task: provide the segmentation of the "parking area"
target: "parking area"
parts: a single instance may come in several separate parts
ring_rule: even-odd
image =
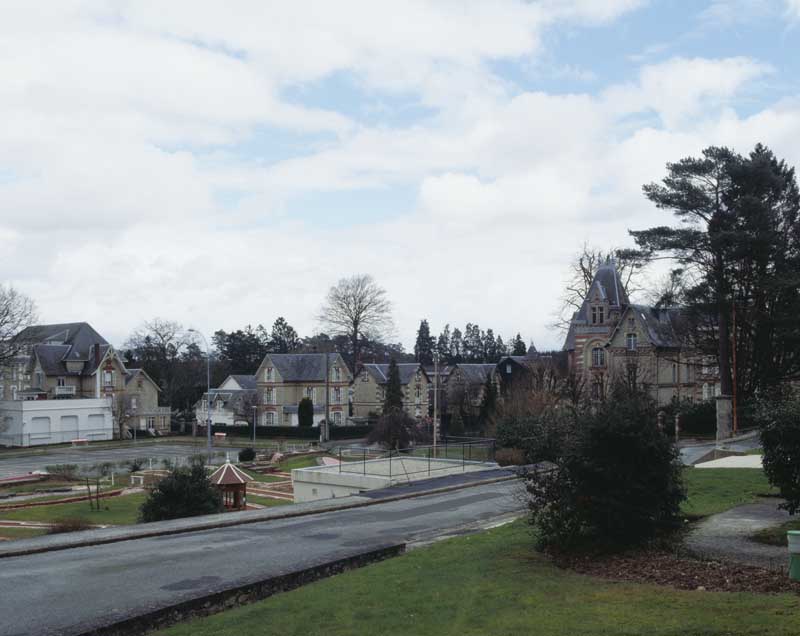
[[[31,455],[13,453],[5,454],[0,452],[0,479],[27,474],[39,470],[45,470],[46,465],[67,464],[88,465],[107,462],[118,464],[134,458],[142,459],[148,468],[151,462],[153,467],[159,467],[164,458],[173,461],[185,459],[192,455],[205,453],[205,447],[196,445],[160,443],[139,443],[129,442],[123,446],[86,448],[62,447]],[[213,463],[221,463],[225,461],[227,454],[234,462],[241,447],[214,448]]]

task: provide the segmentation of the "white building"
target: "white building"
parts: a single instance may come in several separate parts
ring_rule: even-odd
[[[114,425],[111,397],[62,400],[26,400],[0,401],[0,446],[32,446],[65,443],[78,439],[84,439],[90,441],[113,439]]]

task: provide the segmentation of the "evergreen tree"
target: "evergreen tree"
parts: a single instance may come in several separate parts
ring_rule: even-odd
[[[508,354],[508,349],[500,335],[498,335],[495,342],[495,346],[497,354],[498,360],[502,357]]]
[[[204,457],[193,458],[189,466],[175,469],[157,484],[140,508],[140,519],[144,522],[149,522],[216,513],[223,511],[222,497],[219,490],[210,483],[205,467]]]
[[[527,348],[525,342],[521,337],[520,333],[517,333],[511,344],[511,355],[518,356],[524,356],[527,352]]]
[[[464,344],[461,331],[457,328],[454,327],[450,341],[450,351],[449,362],[452,364],[464,361]]]
[[[309,427],[313,426],[313,416],[314,412],[313,401],[307,397],[303,397],[298,404],[298,425],[301,427]]]
[[[455,409],[450,416],[448,424],[448,436],[463,436],[465,431],[463,419],[460,412],[460,409]]]
[[[451,338],[449,324],[447,324],[442,332],[439,336],[437,343],[437,349],[441,362],[450,363],[451,361]]]
[[[402,411],[403,407],[403,392],[400,380],[399,369],[393,357],[390,362],[384,402],[383,413],[386,414],[396,411]]]
[[[269,339],[269,348],[272,353],[290,353],[295,351],[300,348],[301,341],[296,331],[283,317],[279,317],[273,324],[271,333]]]
[[[492,374],[487,374],[483,389],[483,393],[479,413],[479,419],[481,428],[484,433],[494,431],[496,409],[497,405],[497,392],[493,376]]]
[[[485,353],[484,362],[496,363],[499,359],[497,344],[493,331],[490,327],[484,335],[484,355]]]
[[[429,325],[427,320],[423,319],[420,324],[417,335],[414,351],[415,361],[425,365],[429,365],[433,364],[433,354],[436,342],[431,335]]]

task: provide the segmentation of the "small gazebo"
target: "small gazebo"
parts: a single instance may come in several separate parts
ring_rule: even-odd
[[[247,482],[254,481],[248,475],[234,465],[228,460],[212,474],[209,478],[212,484],[218,487],[222,492],[225,508],[229,510],[243,510],[246,506],[246,490]]]

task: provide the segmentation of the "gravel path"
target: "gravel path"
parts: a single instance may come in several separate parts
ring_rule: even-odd
[[[699,556],[718,560],[735,562],[748,565],[784,570],[788,570],[788,555],[786,547],[765,545],[748,539],[751,535],[762,529],[782,524],[790,518],[786,511],[777,509],[778,499],[765,499],[756,503],[743,505],[709,517],[698,524],[688,535],[685,544],[688,549]]]

